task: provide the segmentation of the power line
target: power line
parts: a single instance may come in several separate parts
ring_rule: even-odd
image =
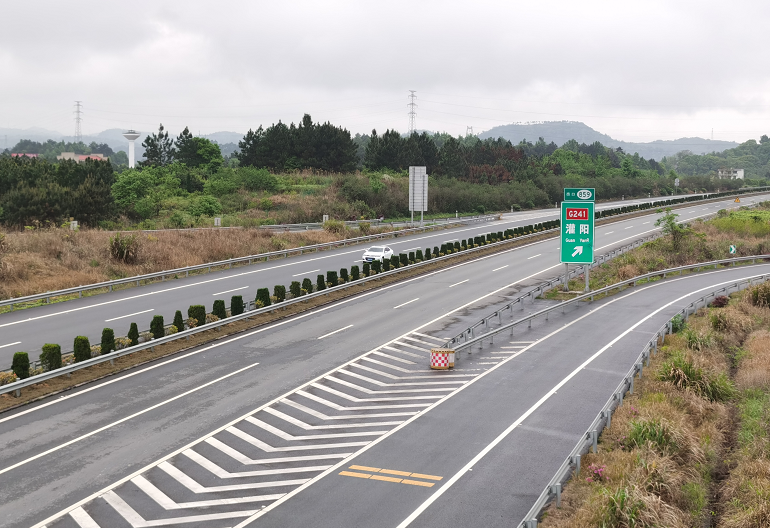
[[[409,89],[410,93],[409,97],[410,101],[407,106],[410,108],[408,115],[409,115],[409,132],[410,137],[412,133],[416,132],[416,126],[415,121],[416,113],[415,109],[417,106],[415,102],[416,97],[415,90],[410,90]]]
[[[82,142],[82,116],[81,118],[82,110],[82,101],[75,101],[75,142],[77,143]]]

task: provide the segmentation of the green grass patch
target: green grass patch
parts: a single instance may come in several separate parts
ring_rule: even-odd
[[[751,390],[743,392],[743,399],[739,402],[738,407],[740,414],[740,427],[738,433],[738,439],[739,445],[743,448],[750,448],[761,441],[766,441],[770,433],[768,426],[770,419],[770,394],[760,390]]]

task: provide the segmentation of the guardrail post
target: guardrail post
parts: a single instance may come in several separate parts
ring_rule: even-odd
[[[635,366],[638,372],[638,373],[640,380],[642,379],[643,369],[643,362],[639,363],[638,362]]]
[[[581,456],[580,454],[576,454],[571,457],[571,464],[575,466],[575,475],[577,475],[580,473],[581,465]]]
[[[611,427],[612,411],[611,407],[609,410],[603,411],[603,418],[607,419],[606,420],[606,424],[605,427],[607,428]]]
[[[629,394],[633,395],[633,391],[634,385],[635,374],[630,377]]]
[[[556,497],[556,507],[559,508],[561,504],[561,484],[559,483],[555,483],[557,484],[553,484],[550,488],[550,492]]]
[[[590,437],[592,442],[592,450],[595,455],[598,451],[598,431],[593,429],[590,433]]]
[[[16,389],[15,393],[15,397],[17,398],[20,397],[20,389]]]

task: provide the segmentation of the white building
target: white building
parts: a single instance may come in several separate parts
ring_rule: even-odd
[[[718,169],[718,177],[721,179],[744,179],[744,169],[736,169],[730,168],[728,169]]]

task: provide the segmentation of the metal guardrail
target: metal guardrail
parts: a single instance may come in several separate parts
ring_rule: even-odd
[[[45,299],[50,304],[50,298],[78,293],[81,298],[84,291],[107,288],[111,292],[114,286],[133,283],[137,286],[143,281],[178,275],[183,274],[188,277],[191,271],[208,270],[218,267],[225,267],[232,268],[233,264],[246,263],[250,264],[256,260],[267,260],[277,257],[286,257],[290,254],[297,254],[301,255],[305,252],[313,252],[366,242],[435,230],[453,223],[441,225],[433,225],[347,239],[330,242],[241,257],[147,274],[86,285],[10,299],[0,301],[0,306],[11,306],[12,311],[15,304],[21,304]],[[497,215],[486,215],[453,222],[459,224],[466,224],[470,222],[487,222],[497,218]]]
[[[575,477],[580,473],[580,457],[591,449],[596,454],[598,450],[598,439],[605,427],[610,427],[613,411],[622,405],[626,391],[633,395],[634,380],[638,374],[641,380],[644,366],[649,366],[651,355],[656,354],[660,340],[673,332],[672,323],[673,319],[681,315],[686,321],[691,313],[695,313],[702,302],[704,307],[708,305],[708,299],[715,297],[720,293],[729,294],[731,289],[738,291],[750,286],[755,282],[764,282],[770,279],[770,274],[763,274],[758,277],[737,281],[732,285],[721,288],[701,297],[687,306],[662,325],[644,347],[631,368],[573,449],[551,479],[522,521],[518,524],[518,528],[537,528],[538,518],[541,512],[551,500],[555,500],[556,506],[560,508],[562,487],[574,472]]]
[[[155,339],[90,359],[32,376],[22,380],[0,386],[0,394],[15,392],[19,395],[21,389],[62,375],[70,374],[77,370],[108,361],[113,363],[116,358],[180,339],[205,331],[215,329],[230,323],[261,314],[281,309],[285,307],[329,294],[346,288],[393,275],[405,270],[409,270],[451,259],[459,254],[469,254],[504,245],[514,241],[526,240],[556,231],[559,228],[555,228],[483,245],[440,257],[434,258],[385,272],[375,274],[319,291],[307,294],[296,298],[288,299],[270,306],[247,311],[241,314]]]
[[[562,302],[556,305],[538,311],[477,336],[473,336],[470,328],[448,342],[445,346],[452,348],[457,352],[467,349],[477,343],[481,344],[483,340],[489,338],[493,340],[495,335],[527,322],[531,327],[531,321],[544,315],[547,320],[550,313],[559,310],[564,311],[565,307],[589,299],[593,301],[594,296],[605,294],[617,289],[621,291],[626,286],[635,286],[640,281],[660,277],[664,278],[669,274],[677,273],[681,274],[685,271],[692,270],[699,271],[704,268],[709,268],[751,261],[755,264],[757,260],[770,260],[770,254],[743,257],[737,257],[729,259],[724,259],[666,269],[648,273],[616,283]],[[508,304],[508,308],[513,313],[513,305],[525,298],[530,296],[534,297],[533,292],[538,290],[533,291]],[[496,315],[500,318],[499,311],[486,319],[488,320]],[[453,348],[451,345],[459,342],[463,338],[463,342]],[[564,279],[560,278],[553,283],[556,284]]]

